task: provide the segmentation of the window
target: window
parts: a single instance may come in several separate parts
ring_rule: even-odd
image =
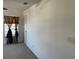
[[[5,37],[6,37],[8,30],[9,29],[7,24],[4,24],[4,32],[5,30],[4,34],[5,32]]]
[[[5,30],[4,34],[5,32],[5,37],[6,37],[8,30],[9,29],[7,24],[4,24],[4,32]],[[11,27],[12,35],[15,36],[15,24],[12,24]],[[18,29],[19,25],[17,25],[17,31]]]

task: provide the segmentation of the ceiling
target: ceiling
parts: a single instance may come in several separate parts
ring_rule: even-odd
[[[22,12],[23,11],[31,6],[36,3],[40,1],[41,0],[3,0],[3,7],[7,8],[9,10],[17,10]],[[26,5],[22,4],[25,2],[29,3]]]

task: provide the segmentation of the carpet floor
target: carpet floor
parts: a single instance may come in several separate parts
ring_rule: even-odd
[[[3,59],[37,59],[37,58],[27,47],[23,44],[14,44],[10,45],[4,45],[3,48]]]

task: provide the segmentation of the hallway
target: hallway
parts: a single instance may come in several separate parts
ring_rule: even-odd
[[[35,55],[23,44],[13,44],[11,45],[4,45],[3,48],[4,52],[2,53],[4,54],[3,58],[6,59],[37,59]]]
[[[4,20],[3,18],[4,24],[6,24],[7,25],[7,28],[5,28],[6,26],[2,26],[4,27],[3,36],[3,38],[7,38],[6,37],[7,30],[11,28],[12,24],[15,24],[15,26],[13,26],[17,28],[13,28],[12,29],[14,29],[14,30],[12,30],[13,33],[13,35],[10,35],[11,34],[11,31],[11,30],[10,30],[10,34],[8,35],[7,35],[9,39],[8,41],[12,43],[13,40],[13,43],[22,42],[24,42],[24,44],[20,44],[4,45],[3,48],[4,48],[3,51],[4,55],[3,53],[3,58],[6,59],[75,59],[75,28],[74,30],[75,26],[75,5],[74,0],[4,0],[3,7],[3,12]],[[16,32],[15,29],[19,29],[17,30],[19,31],[17,31],[19,35],[15,35]],[[5,44],[7,41],[7,39],[5,39],[3,43]],[[24,45],[25,43],[26,45],[26,46]],[[37,56],[39,58],[36,58]],[[10,36],[11,36],[11,40],[10,37]],[[7,29],[6,31],[5,29],[6,29]],[[18,37],[18,41],[17,39]],[[35,56],[36,54],[36,57]]]

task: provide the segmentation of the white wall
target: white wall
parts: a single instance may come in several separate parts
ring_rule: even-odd
[[[75,19],[74,8],[75,10],[74,4],[74,0],[42,0],[42,1],[34,5],[30,8],[24,12],[25,18],[25,26],[24,24],[25,28],[24,29],[25,33],[27,33],[27,35],[24,35],[28,37],[25,37],[25,41],[27,42],[25,42],[30,49],[34,52],[39,59],[75,59],[75,49],[74,40],[73,42],[75,35],[74,37],[75,33]]]
[[[4,15],[13,16],[20,16],[21,14],[21,12],[15,9],[7,9],[9,10],[4,10],[3,13]]]
[[[20,15],[19,24],[19,42],[24,42],[24,19],[23,14]]]

